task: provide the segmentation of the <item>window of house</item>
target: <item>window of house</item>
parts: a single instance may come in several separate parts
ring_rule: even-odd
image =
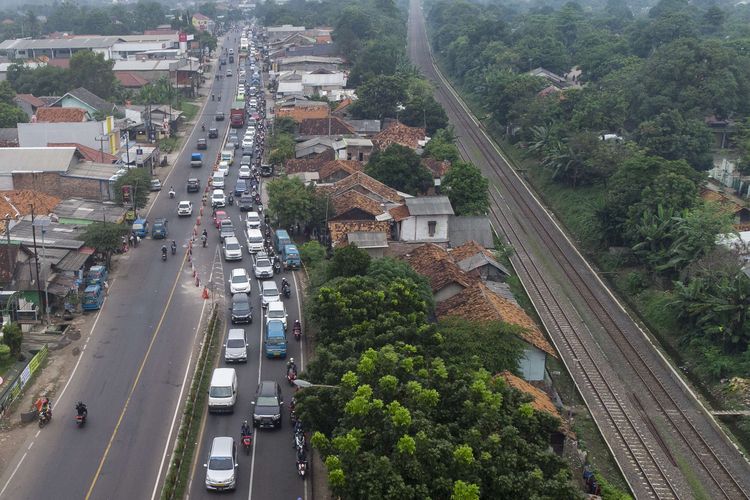
[[[359,152],[358,155],[358,160],[361,162],[365,161],[364,160],[364,154],[363,152]]]
[[[352,158],[352,157],[351,153],[347,152],[347,160],[351,160]]]
[[[430,237],[434,237],[436,232],[436,228],[437,222],[435,221],[428,221],[428,233]]]

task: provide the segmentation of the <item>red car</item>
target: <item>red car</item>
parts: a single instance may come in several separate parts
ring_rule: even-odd
[[[213,219],[216,227],[219,228],[220,224],[221,224],[221,220],[225,219],[229,219],[229,217],[226,213],[226,212],[222,210],[218,210],[215,214]]]

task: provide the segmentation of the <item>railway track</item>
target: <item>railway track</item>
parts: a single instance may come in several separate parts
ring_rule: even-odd
[[[676,373],[617,302],[484,133],[434,65],[426,39],[422,17],[417,0],[412,0],[409,33],[409,50],[411,58],[437,86],[436,97],[443,105],[460,135],[459,145],[465,158],[482,166],[491,183],[491,217],[515,249],[513,263],[527,291],[632,490],[638,498],[687,498],[703,495],[713,498],[748,499],[750,472],[747,461],[728,439]],[[549,273],[550,264],[557,272]]]

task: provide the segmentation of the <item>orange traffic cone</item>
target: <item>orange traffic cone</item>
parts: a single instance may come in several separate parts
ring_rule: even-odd
[[[207,299],[209,298],[209,294],[207,289],[208,288],[204,287],[202,294],[203,299]]]

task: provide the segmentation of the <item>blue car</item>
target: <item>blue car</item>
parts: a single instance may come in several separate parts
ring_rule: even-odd
[[[162,218],[156,218],[152,227],[152,239],[164,239],[168,237],[168,223],[166,219]]]
[[[132,231],[139,237],[143,239],[148,235],[148,228],[149,224],[146,218],[137,218],[133,223],[132,227]]]
[[[244,193],[248,191],[247,182],[243,179],[239,179],[236,184],[235,187],[234,192],[235,196],[240,196]]]
[[[285,358],[287,351],[287,340],[283,322],[280,320],[269,320],[266,325],[265,337],[263,342],[265,355],[269,358]]]

